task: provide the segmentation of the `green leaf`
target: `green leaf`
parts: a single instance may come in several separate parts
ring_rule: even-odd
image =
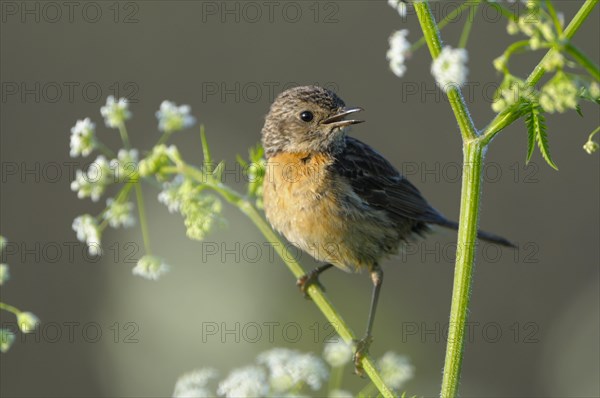
[[[575,109],[576,109],[576,110],[580,117],[584,117],[583,116],[582,110],[580,105],[578,104]]]
[[[533,150],[533,140],[535,140],[542,156],[550,166],[556,170],[558,170],[558,168],[552,159],[550,153],[545,118],[540,108],[539,104],[532,102],[529,115],[527,116],[526,123],[528,131],[528,146],[527,163],[531,157]]]

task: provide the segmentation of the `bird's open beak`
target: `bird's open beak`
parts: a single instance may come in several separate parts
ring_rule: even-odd
[[[363,110],[363,109],[359,107],[353,108],[343,108],[341,112],[322,121],[323,124],[329,125],[335,128],[345,127],[347,126],[364,122],[363,120],[346,120],[345,118],[346,116]]]

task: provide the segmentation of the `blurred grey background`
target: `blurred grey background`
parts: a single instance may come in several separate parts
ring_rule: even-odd
[[[317,83],[336,90],[348,105],[363,106],[366,121],[351,133],[378,149],[417,185],[434,206],[451,218],[458,218],[460,181],[456,174],[461,157],[461,137],[447,101],[434,85],[427,48],[419,49],[407,63],[407,74],[400,80],[390,72],[385,56],[392,31],[409,28],[411,43],[421,37],[413,11],[404,20],[383,1],[210,2],[206,1],[61,2],[3,1],[0,33],[2,97],[0,118],[2,175],[0,233],[8,238],[11,250],[2,257],[10,266],[12,279],[0,289],[1,300],[37,314],[44,323],[38,334],[18,337],[10,352],[0,355],[1,396],[19,397],[170,396],[179,374],[203,366],[216,367],[224,376],[233,368],[252,363],[260,351],[279,346],[320,353],[329,330],[321,313],[296,290],[294,279],[278,257],[270,258],[262,236],[238,210],[225,206],[228,226],[212,233],[205,243],[187,240],[182,220],[156,201],[156,188],[145,187],[153,250],[172,265],[171,272],[155,283],[131,275],[135,260],[143,254],[140,228],[109,230],[102,236],[106,255],[98,260],[88,258],[71,229],[72,218],[84,213],[98,214],[104,204],[78,199],[69,189],[72,170],[94,159],[69,159],[69,133],[76,120],[88,116],[97,124],[97,136],[116,150],[119,133],[105,127],[98,110],[110,93],[131,98],[133,118],[127,123],[133,145],[145,152],[159,138],[154,114],[163,99],[191,105],[194,114],[205,126],[214,157],[231,162],[256,142],[272,97],[288,86]],[[461,390],[463,397],[553,396],[594,397],[599,395],[599,156],[584,153],[581,147],[600,120],[598,108],[585,102],[582,119],[574,112],[548,117],[552,154],[561,171],[553,171],[536,152],[531,166],[525,167],[526,133],[521,120],[499,135],[488,150],[480,227],[511,238],[521,246],[518,252],[483,245],[478,252],[472,295],[470,340],[466,347]],[[373,356],[392,350],[410,357],[417,374],[405,387],[409,394],[433,396],[439,393],[453,277],[453,232],[441,231],[410,247],[407,253],[384,263],[386,278],[374,331]],[[514,38],[506,35],[506,25],[489,6],[481,8],[469,42],[469,85],[465,93],[476,125],[482,129],[493,115],[489,104],[500,77],[490,64]],[[334,304],[357,333],[364,332],[371,286],[369,277],[331,270],[321,278]],[[598,9],[575,36],[575,43],[598,63]],[[202,162],[197,126],[171,137],[189,162]],[[514,58],[511,68],[523,76],[542,57],[540,53]],[[465,16],[441,32],[446,43],[456,47]],[[556,4],[568,22],[582,1],[561,1]],[[343,387],[356,392],[366,384],[347,369]],[[437,17],[443,17],[458,4],[433,3]],[[244,190],[243,182],[232,170],[226,182]],[[2,325],[15,323],[11,313],[0,313]],[[316,264],[304,254],[300,259],[307,271]],[[219,245],[219,254],[208,255],[208,245]]]

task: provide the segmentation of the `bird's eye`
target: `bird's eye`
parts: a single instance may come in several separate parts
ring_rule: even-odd
[[[308,111],[303,111],[300,115],[301,120],[302,120],[305,122],[309,122],[313,120],[314,116],[312,112]]]

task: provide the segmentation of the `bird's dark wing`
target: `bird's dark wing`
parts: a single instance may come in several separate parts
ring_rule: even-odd
[[[385,210],[396,222],[402,222],[408,219],[428,223],[443,223],[446,219],[429,205],[415,186],[399,173],[392,164],[387,161],[383,156],[366,144],[352,137],[347,137],[347,145],[344,151],[337,156],[334,165],[337,172],[348,179],[357,195],[366,203],[374,208]]]

